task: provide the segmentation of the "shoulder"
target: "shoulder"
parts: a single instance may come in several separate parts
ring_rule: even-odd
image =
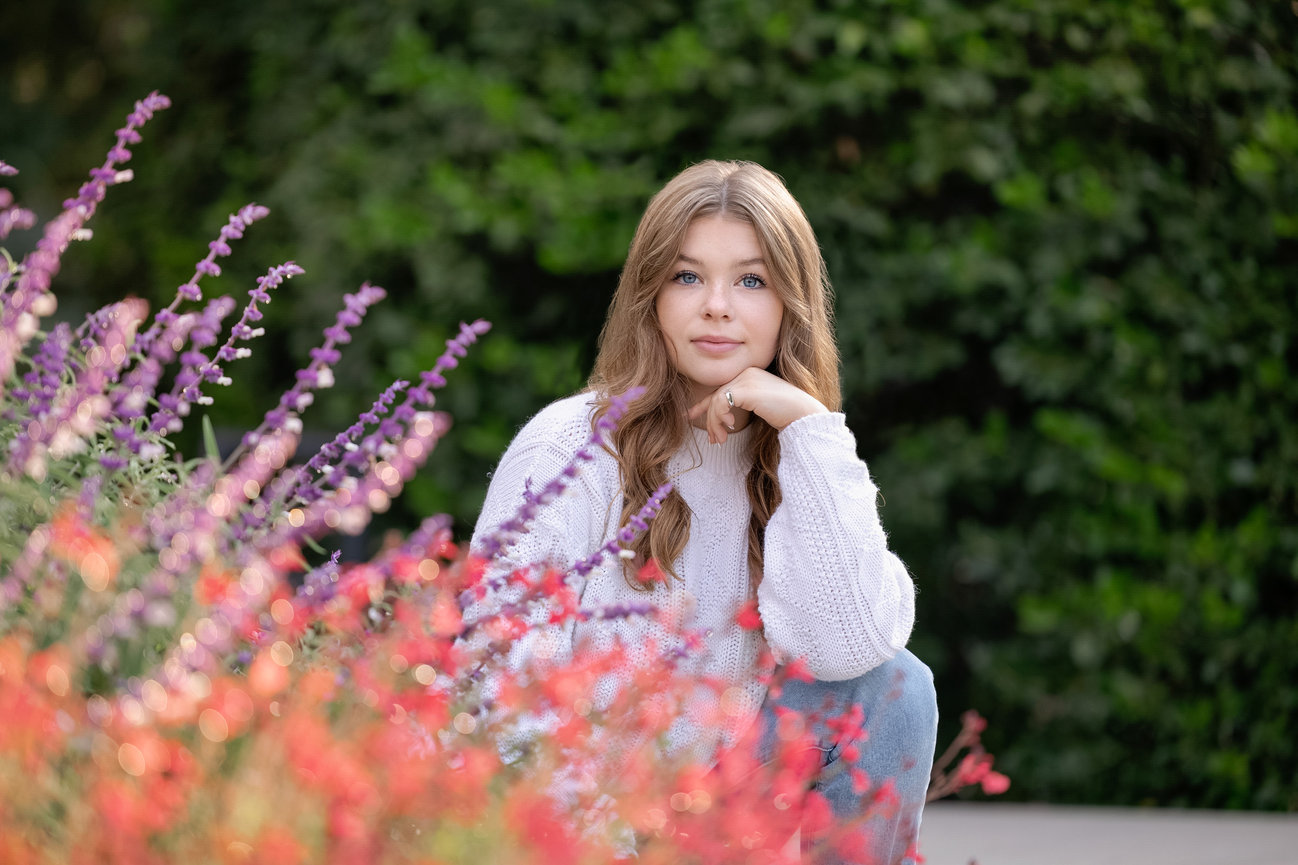
[[[602,478],[604,462],[609,462],[616,466],[616,460],[596,442],[592,442],[592,417],[596,409],[598,398],[595,393],[583,392],[553,402],[538,412],[518,431],[502,458],[499,466],[524,466],[535,480],[547,480],[566,467],[583,452],[580,461],[588,463],[592,459]]]
[[[522,446],[542,445],[573,453],[589,440],[592,429],[591,418],[595,409],[596,395],[589,392],[583,392],[552,402],[527,421],[515,436],[511,449]]]
[[[584,426],[588,431],[590,428],[590,419],[596,407],[597,396],[594,392],[584,391],[556,400],[536,413],[524,428],[536,425],[545,426]]]
[[[603,514],[618,488],[616,463],[602,447],[591,444],[591,418],[597,398],[593,393],[579,393],[550,404],[533,416],[517,433],[493,472],[475,533],[475,540],[510,518],[524,500],[526,490],[540,491],[556,480],[568,492],[543,508],[537,518],[538,523],[549,526],[540,536],[557,537],[589,546],[581,533],[597,528],[588,514]],[[540,541],[534,532],[529,534],[532,553]],[[547,550],[544,555],[557,554],[557,550]]]

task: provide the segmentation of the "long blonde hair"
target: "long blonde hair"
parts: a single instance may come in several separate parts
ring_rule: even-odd
[[[831,291],[823,258],[806,215],[778,176],[753,162],[707,160],[683,170],[652,198],[637,229],[599,340],[599,351],[587,386],[598,396],[595,421],[607,411],[609,397],[640,385],[645,393],[630,406],[612,437],[612,452],[619,464],[624,501],[623,525],[667,478],[667,463],[685,441],[688,382],[671,364],[656,311],[656,297],[675,267],[687,228],[698,217],[719,216],[752,224],[784,311],[772,372],[818,399],[832,411],[840,409],[839,357],[833,333]],[[782,499],[777,473],[780,449],[776,430],[754,415],[749,447],[754,462],[745,482],[752,513],[748,530],[748,563],[753,587],[762,579],[764,528]],[[623,573],[635,588],[648,588],[634,576],[638,567],[652,557],[666,573],[678,578],[674,564],[688,542],[691,513],[682,496],[673,489],[650,526],[631,546],[635,556]]]

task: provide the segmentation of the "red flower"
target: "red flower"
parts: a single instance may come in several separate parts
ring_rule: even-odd
[[[803,806],[801,825],[802,831],[814,838],[823,836],[829,833],[835,826],[834,816],[826,799],[817,792],[813,791],[806,794]]]
[[[347,569],[340,578],[340,589],[351,601],[354,609],[362,610],[372,603],[377,603],[382,597],[385,582],[383,574],[369,565],[358,565]]]
[[[441,593],[435,603],[430,615],[430,624],[432,631],[436,636],[448,638],[458,636],[463,626],[462,616],[458,605],[451,599],[447,593]]]
[[[557,624],[565,622],[577,616],[580,610],[579,600],[575,591],[566,585],[561,587],[549,596],[549,600],[552,611],[549,620],[551,624]]]
[[[560,814],[550,800],[529,791],[523,790],[514,793],[505,804],[505,822],[533,855],[535,861],[550,863],[571,861],[579,843],[573,832],[571,818]]]
[[[659,582],[666,582],[667,578],[656,559],[651,558],[637,571],[637,579],[641,582],[647,585],[653,584]]]
[[[257,695],[264,698],[271,697],[286,688],[289,682],[289,672],[287,668],[272,658],[269,650],[262,650],[251,663],[247,675],[249,687]]]
[[[963,730],[975,736],[982,733],[986,729],[987,723],[985,719],[981,717],[977,711],[971,709],[964,712],[961,717],[962,725]]]
[[[811,673],[804,659],[798,658],[785,664],[782,669],[782,674],[786,679],[805,682],[811,682],[815,681],[815,677]]]
[[[120,557],[113,542],[94,528],[86,524],[77,513],[75,507],[70,505],[62,508],[51,523],[50,550],[56,556],[68,562],[80,575],[88,587],[95,591],[103,591],[113,584],[120,569]]]
[[[278,571],[304,571],[307,566],[305,558],[301,552],[300,548],[292,544],[285,544],[271,551],[267,558],[271,565]]]
[[[401,555],[394,558],[391,564],[390,571],[395,582],[402,585],[406,585],[418,582],[420,578],[419,569],[421,558],[409,555]]]
[[[282,827],[272,826],[263,830],[252,847],[253,851],[251,862],[257,865],[298,865],[306,860],[308,851],[304,845],[295,838],[290,831]]]
[[[203,605],[210,606],[225,600],[230,597],[236,584],[236,580],[233,574],[223,571],[211,563],[206,563],[203,567],[195,586],[195,593],[198,600]]]
[[[992,795],[998,795],[1007,791],[1010,785],[1010,779],[1005,775],[1001,773],[993,771],[988,771],[982,778],[980,783],[985,794]]]
[[[465,588],[479,588],[481,580],[486,571],[487,561],[475,556],[471,556],[464,560],[460,573],[460,577]]]
[[[870,849],[872,845],[872,832],[868,826],[856,826],[837,839],[834,844],[835,853],[844,861],[870,861]],[[911,857],[917,863],[923,863],[923,857],[918,855],[917,851],[910,851]]]
[[[758,608],[756,599],[750,599],[741,607],[735,618],[736,623],[742,628],[746,630],[759,630],[762,626],[762,622]]]

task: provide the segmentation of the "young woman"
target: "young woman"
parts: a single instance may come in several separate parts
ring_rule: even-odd
[[[753,721],[765,724],[768,749],[776,704],[813,712],[829,700],[863,707],[868,740],[853,764],[874,779],[894,779],[902,807],[871,824],[874,862],[901,862],[916,838],[935,745],[937,712],[930,671],[904,648],[914,621],[914,585],[905,567],[887,546],[876,508],[877,492],[839,409],[841,400],[828,278],[813,232],[799,205],[775,175],[753,163],[707,161],[683,170],[652,199],[637,229],[606,321],[588,390],[546,407],[519,432],[494,473],[474,541],[514,515],[529,482],[534,490],[559,474],[610,407],[610,397],[640,386],[644,394],[630,404],[609,442],[574,480],[570,493],[542,509],[536,524],[508,551],[509,566],[573,562],[605,542],[666,480],[675,483],[658,516],[632,545],[633,560],[615,560],[589,574],[579,588],[583,607],[651,601],[659,615],[569,625],[563,633],[543,635],[524,649],[553,657],[570,653],[574,645],[622,643],[630,657],[670,644],[679,625],[703,634],[705,648],[690,657],[698,673],[726,681],[723,740],[732,741]],[[765,645],[781,663],[800,658],[817,681],[788,683],[777,700],[769,699],[754,669]],[[837,815],[848,817],[865,812],[870,794],[855,793],[848,771],[827,771],[819,788]],[[751,598],[757,599],[761,630],[740,628],[734,615]],[[642,585],[640,566],[656,561],[666,580]],[[841,759],[825,735],[825,767]]]

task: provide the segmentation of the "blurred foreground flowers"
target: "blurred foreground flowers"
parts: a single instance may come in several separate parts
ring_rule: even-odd
[[[200,282],[221,275],[220,260],[267,209],[251,204],[230,217],[171,304],[151,317],[143,301],[125,300],[96,311],[77,327],[44,324],[58,306],[51,288],[68,244],[89,238],[87,224],[109,187],[132,179],[126,163],[145,123],[169,101],[156,93],[138,103],[105,160],[20,262],[0,249],[0,774],[0,862],[88,862],[608,862],[635,848],[643,862],[774,862],[797,825],[847,852],[861,843],[856,826],[834,826],[808,781],[819,766],[801,732],[790,732],[773,763],[759,767],[737,747],[712,767],[659,748],[689,691],[721,684],[682,681],[671,655],[628,676],[618,650],[526,670],[504,665],[510,646],[534,628],[536,604],[545,600],[555,625],[570,617],[653,615],[653,609],[583,609],[560,571],[539,567],[488,580],[491,562],[459,554],[445,519],[437,516],[366,563],[343,565],[314,542],[334,532],[357,533],[396,496],[451,424],[435,407],[435,391],[488,324],[464,324],[436,364],[415,382],[394,381],[355,422],[308,460],[295,459],[303,412],[317,389],[330,387],[342,347],[384,290],[367,284],[351,295],[292,386],[228,458],[218,454],[208,429],[206,454],[185,459],[169,440],[229,379],[225,368],[245,355],[273,291],[303,271],[291,261],[267,269],[227,333],[226,322],[239,305],[230,297],[205,298]],[[944,793],[970,783],[1004,789],[968,720],[959,745],[976,750],[937,787]],[[572,551],[577,570],[629,543],[657,509],[653,500],[620,536],[600,551]],[[37,220],[0,188],[0,241]],[[618,671],[627,684],[612,706],[592,705],[595,682]],[[570,475],[537,494],[501,532],[520,531]],[[505,585],[512,600],[485,613],[478,602]],[[889,808],[886,778],[875,782],[877,808]]]

